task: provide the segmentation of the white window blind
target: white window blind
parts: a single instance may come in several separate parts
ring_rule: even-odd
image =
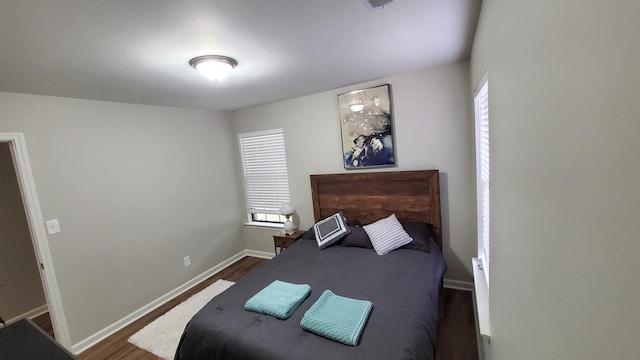
[[[252,214],[279,214],[279,210],[284,202],[289,202],[290,198],[283,129],[275,129],[266,131],[241,134],[239,136],[243,165],[248,212]]]
[[[489,108],[488,83],[486,73],[476,92],[474,100],[475,108],[476,138],[476,168],[478,232],[478,253],[485,275],[487,286],[489,286],[490,248],[490,153],[489,130]]]

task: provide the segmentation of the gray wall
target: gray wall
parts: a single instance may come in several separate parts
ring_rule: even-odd
[[[298,211],[300,227],[305,229],[313,225],[313,215],[309,175],[313,174],[346,172],[342,164],[341,139],[338,115],[337,94],[386,83],[391,84],[392,91],[397,162],[398,166],[387,170],[440,169],[441,175],[442,216],[444,231],[444,251],[449,268],[446,278],[467,281],[471,281],[470,258],[476,254],[475,230],[475,193],[473,151],[473,126],[468,61],[396,76],[365,84],[361,84],[294,99],[232,112],[233,133],[239,133],[283,127],[284,132],[292,203]],[[272,230],[245,228],[244,233],[247,248],[262,251],[273,251]],[[240,160],[237,174],[241,178]]]
[[[478,83],[484,70],[488,68],[491,123],[491,248],[492,258],[490,300],[492,339],[486,358],[495,360],[530,359],[636,359],[640,356],[640,290],[638,286],[640,242],[640,189],[640,108],[637,101],[640,84],[640,3],[636,1],[510,1],[484,0],[472,55],[472,87]]]
[[[59,218],[62,232],[48,238],[72,342],[76,344],[244,249],[240,231],[239,188],[235,176],[235,148],[226,113],[5,93],[0,93],[0,132],[24,132],[42,212],[45,219]],[[182,258],[191,255],[192,266],[184,267]]]
[[[10,150],[7,143],[0,143],[0,314],[4,320],[15,318],[46,305],[46,301],[43,290],[39,272],[19,187]]]

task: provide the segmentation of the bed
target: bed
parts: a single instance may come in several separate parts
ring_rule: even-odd
[[[439,185],[439,175],[437,170],[310,175],[315,222],[341,211],[346,218],[366,224],[395,213],[401,222],[424,222],[432,225],[430,236],[431,245],[427,252],[403,247],[381,256],[371,249],[337,244],[319,251],[314,239],[299,239],[284,252],[241,279],[228,290],[214,298],[190,320],[182,336],[175,355],[175,360],[218,359],[232,360],[241,359],[281,360],[294,359],[434,359],[438,313],[438,294],[446,266],[441,253],[441,227]],[[301,318],[327,288],[341,296],[372,301],[373,308],[356,346],[348,346],[303,330],[300,325]],[[311,285],[311,293],[289,319],[285,320],[244,310],[245,301],[275,280]]]

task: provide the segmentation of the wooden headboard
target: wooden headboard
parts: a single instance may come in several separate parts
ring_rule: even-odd
[[[438,237],[436,241],[442,249],[442,233],[439,180],[439,170],[424,170],[420,171],[378,172],[310,175],[315,222],[335,213],[341,211],[346,218],[359,220],[364,224],[370,223],[394,213],[400,221],[420,221],[432,224]]]

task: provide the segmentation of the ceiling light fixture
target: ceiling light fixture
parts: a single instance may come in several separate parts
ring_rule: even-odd
[[[229,57],[216,55],[206,55],[194,58],[189,61],[190,65],[197,70],[206,78],[210,80],[217,81],[224,79],[239,63],[234,59]]]

